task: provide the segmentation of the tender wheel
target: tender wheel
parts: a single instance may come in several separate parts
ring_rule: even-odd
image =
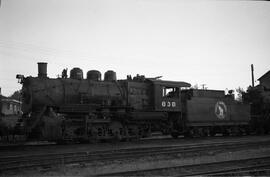
[[[213,130],[210,130],[210,136],[215,136],[216,134],[217,133]]]
[[[179,135],[179,133],[177,132],[172,132],[171,135],[174,139],[177,139]]]

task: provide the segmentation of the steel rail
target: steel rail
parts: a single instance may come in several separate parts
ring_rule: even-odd
[[[16,143],[6,144],[0,144],[0,151],[3,150],[9,150],[26,148],[31,147],[38,147],[36,148],[43,147],[60,146],[64,145],[67,146],[72,145],[76,145],[76,143],[64,144],[58,144],[54,142],[45,142],[47,141],[41,142],[37,142],[33,141],[33,142]],[[143,143],[150,142],[154,142],[164,140],[171,140],[175,141],[177,140],[170,137],[165,136],[161,138],[156,138],[159,136],[155,135],[154,136],[146,138],[143,138],[138,141],[134,141],[135,143],[137,142],[141,143],[142,141]],[[238,138],[238,137],[227,137],[223,136],[224,137],[216,136],[214,137],[200,137],[201,140],[206,140],[210,138],[213,140],[217,140],[221,138],[225,139],[226,140],[228,138]],[[241,137],[241,141],[244,140],[249,140],[250,138],[254,138],[258,136],[250,135],[249,136],[245,136],[239,137],[240,139]],[[195,139],[197,138],[196,136]],[[183,138],[184,140],[184,137]]]
[[[209,175],[214,176],[237,176],[252,175],[256,175],[257,177],[258,173],[262,173],[260,174],[258,175],[262,176],[261,175],[265,176],[269,176],[270,172],[269,166],[270,164],[268,164],[267,168],[263,168],[263,166],[259,167],[255,167],[245,168],[243,170],[235,171],[229,172],[231,171],[226,172],[213,174],[209,174]],[[261,174],[263,173],[267,173],[265,174]]]
[[[266,171],[270,171],[269,167],[270,165],[270,156],[266,156],[268,157],[250,158],[243,159],[237,160],[230,160],[221,162],[194,164],[196,165],[180,165],[176,166],[166,167],[147,169],[127,171],[110,173],[104,173],[96,176],[157,176],[155,175],[162,176],[172,176],[176,177],[187,176],[212,176],[239,175],[246,173],[257,171],[263,172]],[[203,171],[204,167],[205,169],[215,168],[211,170],[207,170]],[[171,173],[175,173],[177,175],[172,175]],[[255,164],[260,163],[262,164]]]
[[[129,148],[120,148],[116,150],[95,151],[88,151],[82,150],[74,152],[58,153],[43,153],[39,154],[23,155],[17,155],[13,156],[7,155],[1,156],[0,154],[0,163],[3,161],[14,159],[17,160],[18,158],[23,159],[23,158],[32,157],[32,158],[36,157],[40,157],[44,156],[46,157],[50,156],[67,155],[71,155],[76,154],[74,155],[85,154],[89,154],[93,153],[95,154],[101,152],[99,153],[113,152],[117,151],[118,152],[125,152],[129,151],[133,152],[135,149],[135,151],[148,149],[150,148],[153,150],[159,150],[165,148],[188,148],[192,147],[191,148],[198,146],[202,146],[217,145],[223,145],[228,144],[226,145],[234,144],[238,143],[239,145],[247,143],[268,143],[269,140],[255,140],[257,141],[246,139],[242,139],[240,140],[233,140],[220,142],[204,143],[191,143],[178,145],[154,145],[150,147]],[[61,147],[63,148],[67,147],[65,146]],[[48,146],[49,148],[49,145],[45,145]]]
[[[231,175],[229,176],[236,175],[238,176],[244,173],[248,173],[258,171],[262,172],[268,170],[269,172],[270,162],[270,156],[266,156],[268,157],[249,158],[248,159],[234,160],[226,162],[217,163],[218,169],[211,170],[204,172],[197,172],[185,175],[186,176],[199,176],[203,175],[212,176],[220,176]],[[222,166],[226,166],[226,168],[222,168]]]

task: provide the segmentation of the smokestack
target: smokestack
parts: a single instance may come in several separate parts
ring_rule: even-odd
[[[38,62],[38,77],[41,77],[46,78],[47,76],[47,63],[43,62]]]
[[[252,63],[251,65],[251,69],[252,83],[252,87],[254,87],[254,68]]]

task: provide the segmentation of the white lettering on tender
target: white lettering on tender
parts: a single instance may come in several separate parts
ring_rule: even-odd
[[[166,103],[166,101],[162,101],[162,105],[161,103],[162,107],[176,107],[176,102],[172,101],[174,102],[167,101]]]
[[[164,101],[162,101],[162,107],[166,107],[166,102]]]

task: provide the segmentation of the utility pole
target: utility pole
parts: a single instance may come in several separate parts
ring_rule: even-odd
[[[206,90],[207,87],[206,86],[205,88],[206,84],[203,84],[201,85],[203,90]]]
[[[254,87],[254,68],[252,63],[251,65],[251,69],[252,83],[252,87]]]

